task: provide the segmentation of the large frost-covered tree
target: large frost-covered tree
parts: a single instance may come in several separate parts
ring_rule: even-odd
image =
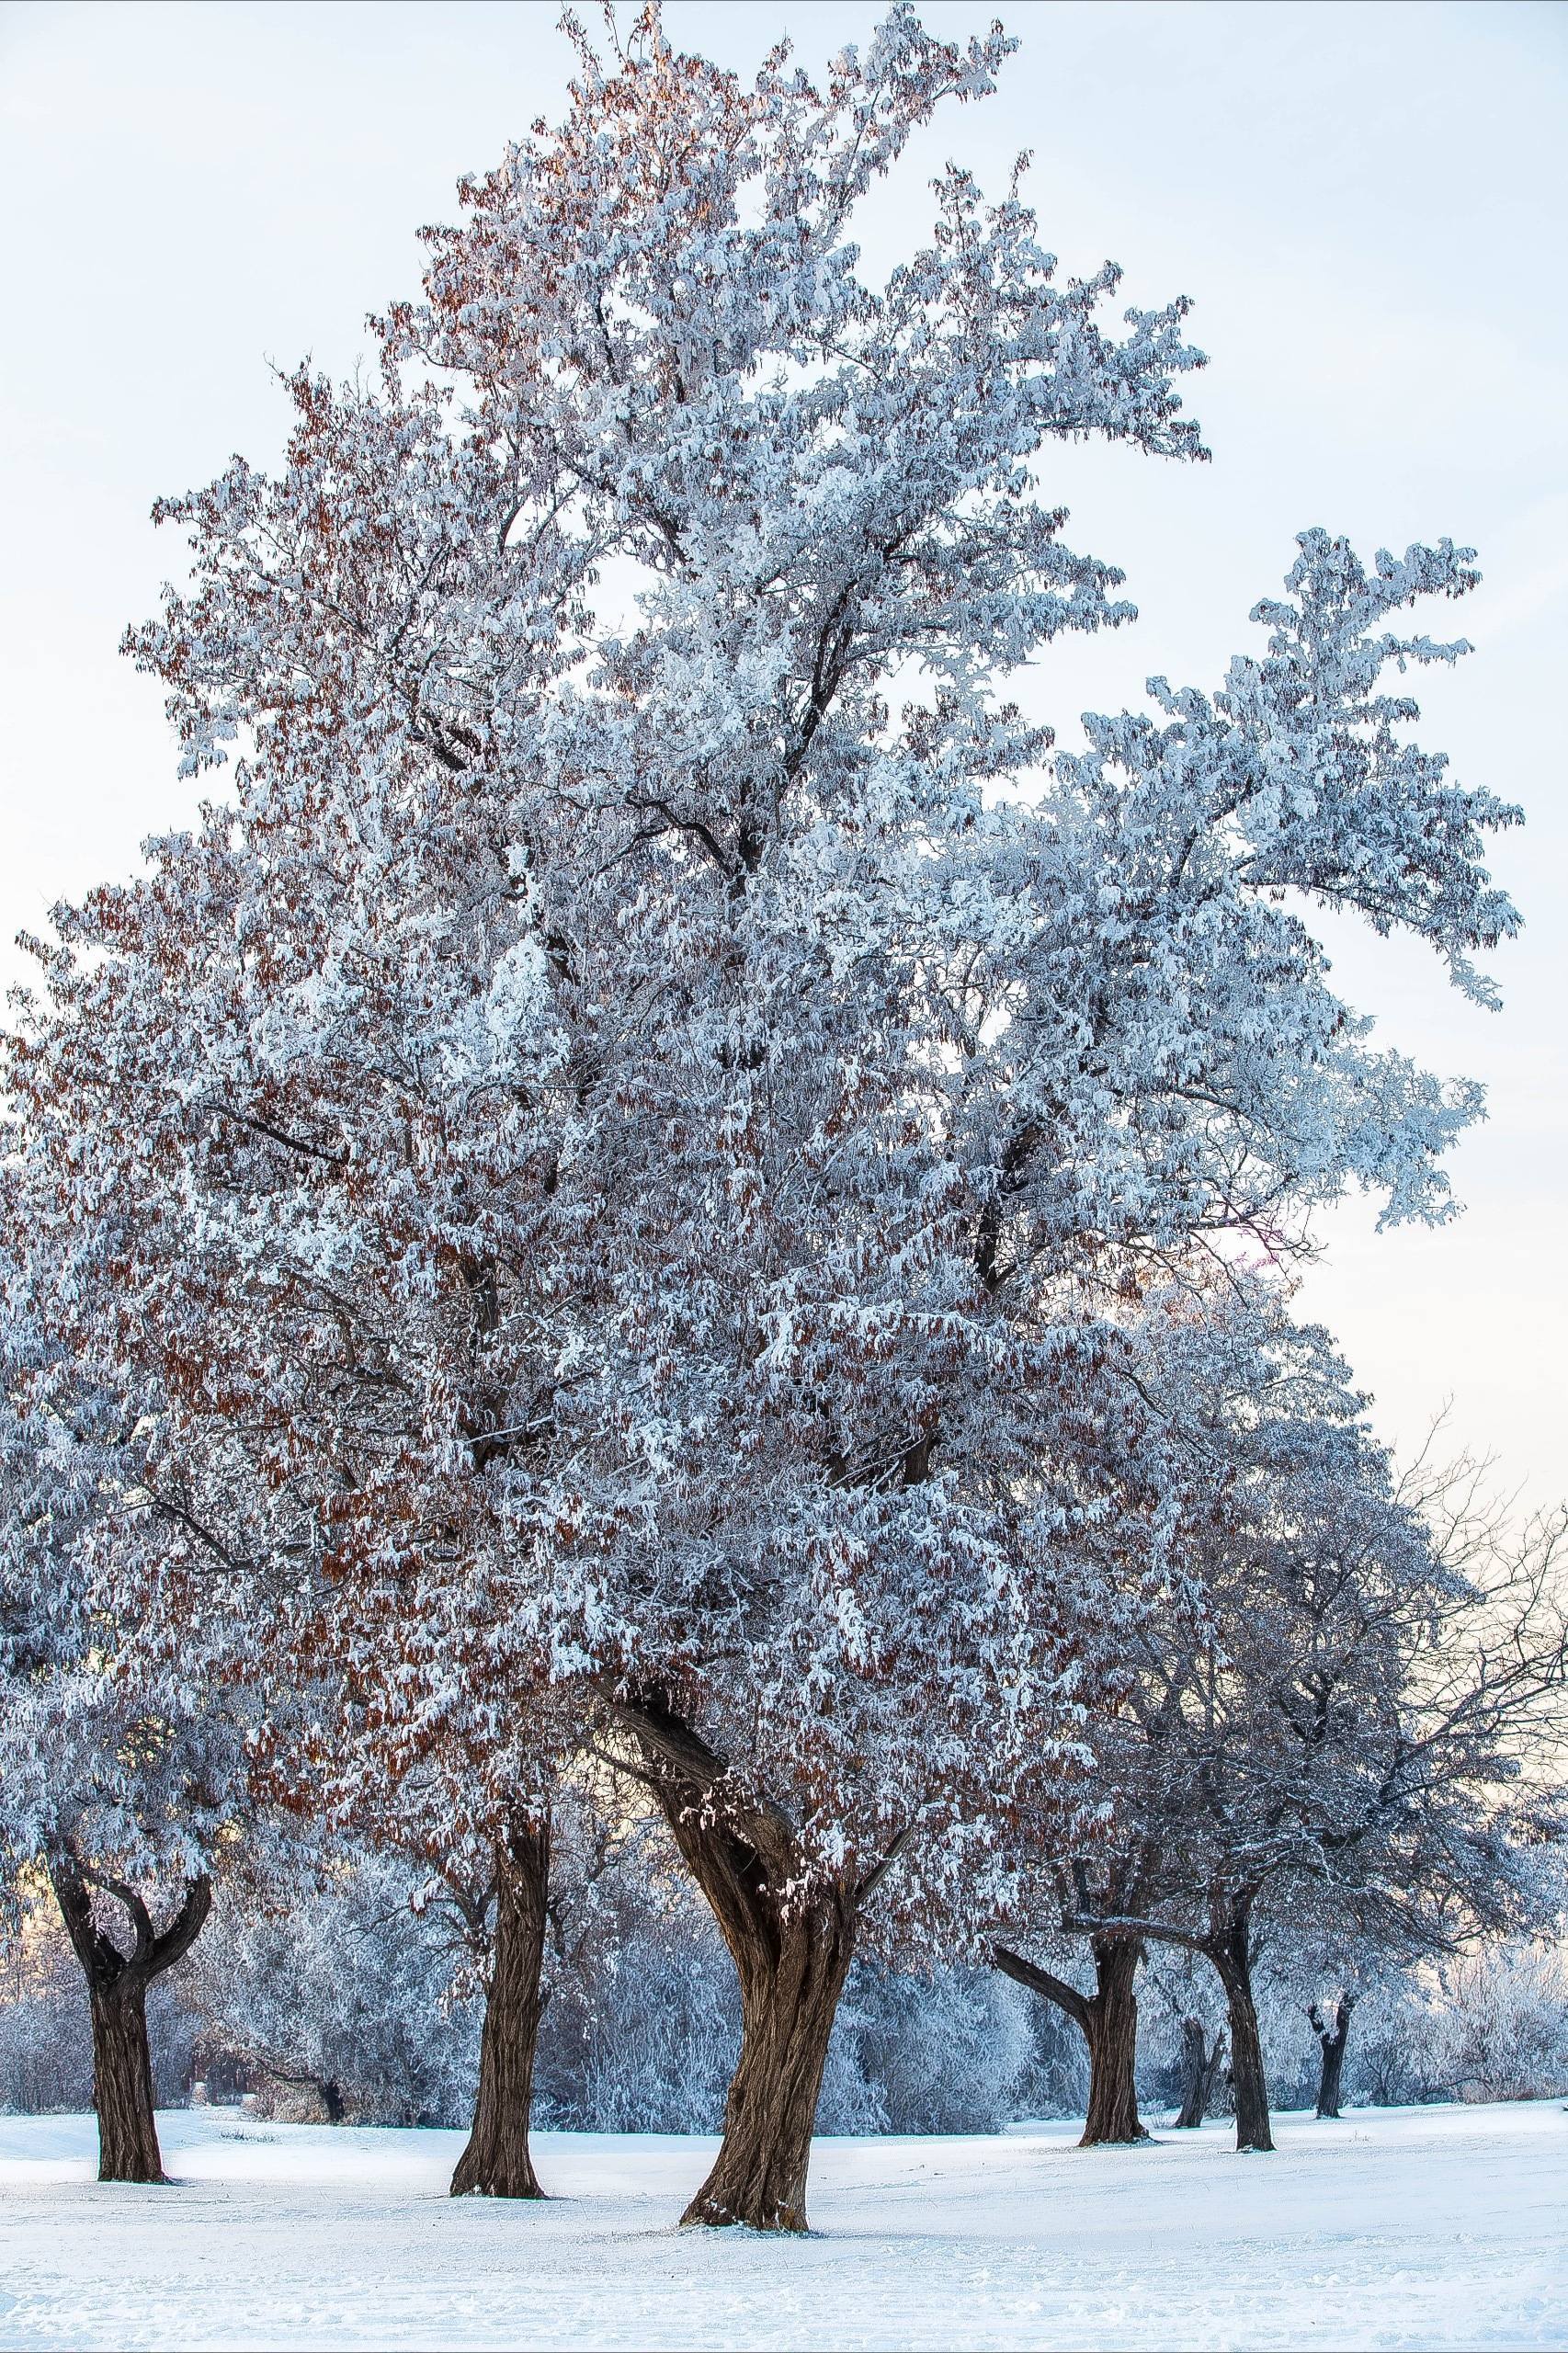
[[[1113,567],[1071,548],[1048,481],[1051,445],[1095,435],[1157,458],[1202,455],[1177,401],[1185,304],[1112,317],[1118,271],[1062,284],[1017,182],[993,205],[960,169],[936,183],[934,232],[877,288],[859,272],[853,212],[944,98],[983,96],[1009,42],[937,43],[904,5],[815,85],[776,51],[751,85],[671,48],[653,9],[602,59],[583,37],[569,110],[463,188],[464,224],[435,233],[424,293],[380,323],[381,381],[340,391],[301,371],[286,466],[270,479],[244,463],[164,513],[189,529],[195,577],[131,646],[162,677],[192,772],[239,755],[198,828],[154,844],[149,875],[65,912],[13,1063],[34,1158],[79,1172],[62,1216],[130,1220],[113,1304],[73,1303],[81,1336],[133,1359],[162,1401],[147,1442],[163,1491],[180,1496],[158,1600],[352,1697],[364,1740],[400,1772],[437,1753],[505,1757],[544,1685],[580,1692],[654,1790],[740,1972],[744,2037],[721,2154],[689,2218],[801,2227],[809,2135],[835,2005],[875,1893],[900,1936],[994,1896],[1008,1810],[1074,1805],[1082,1716],[1118,1642],[1102,1528],[1123,1489],[1105,1432],[1135,1407],[1124,1322],[1149,1276],[1228,1230],[1290,1248],[1302,1213],[1358,1181],[1400,1218],[1446,1213],[1439,1154],[1476,1105],[1371,1045],[1329,988],[1306,901],[1429,938],[1460,983],[1515,919],[1480,866],[1482,832],[1512,813],[1409,745],[1382,670],[1453,654],[1392,625],[1422,594],[1458,595],[1474,575],[1447,541],[1364,568],[1341,540],[1307,532],[1259,656],[1238,659],[1215,697],[1154,687],[1154,715],[1089,721],[1087,752],[1065,757],[1006,699],[1006,679],[1062,634],[1130,620]],[[1163,1527],[1149,1455],[1128,1484],[1127,1542],[1160,1574]]]

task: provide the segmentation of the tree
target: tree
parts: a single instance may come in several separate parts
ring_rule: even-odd
[[[481,2051],[480,2080],[471,2136],[452,2177],[451,2192],[523,2197],[542,2196],[533,2170],[528,2138],[534,2063],[542,2006],[540,1981],[545,1943],[550,1836],[546,1825],[514,1822],[496,1840],[494,1888],[497,1919]]]
[[[545,1991],[543,1977],[555,1841],[551,1784],[559,1762],[559,1737],[564,1729],[563,1711],[521,1705],[504,1742],[484,1727],[475,1733],[472,1699],[494,1707],[494,1690],[472,1694],[466,1727],[454,1698],[437,1738],[411,1749],[367,1699],[363,1674],[334,1683],[312,1725],[311,1755],[301,1772],[301,1744],[273,1758],[273,1776],[301,1802],[326,1809],[324,1860],[330,1870],[344,1840],[423,1871],[416,1907],[444,1922],[457,1989],[482,2001],[483,2016],[471,2132],[452,2174],[450,2193],[535,2199],[545,2195],[533,2167],[529,2138],[533,2079]],[[334,1611],[330,1635],[339,1659],[353,1660],[356,1631]],[[326,1754],[319,1744],[323,1716],[338,1728]],[[581,1858],[571,1846],[562,1860],[571,1870]]]
[[[1253,1980],[1262,1934],[1305,1906],[1369,1934],[1438,1951],[1532,1915],[1547,1884],[1534,1859],[1561,1832],[1548,1767],[1561,1750],[1555,1702],[1568,1663],[1568,1606],[1556,1571],[1557,1523],[1527,1533],[1518,1551],[1488,1567],[1430,1522],[1431,1483],[1398,1481],[1321,1332],[1293,1330],[1266,1296],[1224,1320],[1167,1310],[1148,1319],[1149,1389],[1177,1398],[1210,1446],[1188,1493],[1181,1544],[1189,1553],[1187,1590],[1141,1621],[1128,1696],[1100,1744],[1120,1842],[1098,1888],[1081,1858],[1066,1864],[1066,1916],[1082,1934],[1142,1936],[1199,1951],[1214,1965],[1227,1996],[1239,2147],[1272,2147]]]
[[[62,1353],[42,1317],[41,1268],[57,1284],[67,1271],[42,1248],[23,1265],[6,1245],[26,1227],[8,1187],[0,1263],[0,1830],[9,1904],[25,1904],[30,1872],[46,1872],[87,1989],[102,2180],[163,2181],[145,2006],[150,1987],[188,1953],[211,1908],[211,1862],[244,1783],[239,1720],[223,1695],[193,1690],[166,1659],[144,1649],[127,1599],[144,1573],[150,1506],[140,1480],[141,1447],[134,1407],[112,1384]]]
[[[1339,2118],[1344,2060],[1353,2012],[1358,1997],[1354,1991],[1346,1990],[1341,1993],[1326,2025],[1316,2002],[1307,2005],[1306,2015],[1322,2049],[1322,2067],[1314,2113],[1321,2119]]]
[[[1182,2049],[1183,2069],[1182,2097],[1172,2129],[1199,2129],[1208,2112],[1218,2072],[1225,2053],[1226,2039],[1223,2029],[1216,2029],[1210,2043],[1201,2018],[1190,2014],[1182,2019]]]
[[[1002,1946],[995,1947],[995,1965],[1006,1974],[1055,2006],[1081,2029],[1087,2046],[1090,2063],[1090,2090],[1081,2146],[1132,2143],[1148,2138],[1138,2114],[1135,2072],[1137,2043],[1137,2000],[1133,1981],[1144,1949],[1137,1938],[1113,1934],[1095,1936],[1090,1941],[1096,1981],[1094,1993],[1086,1995],[1050,1971]]]
[[[149,876],[60,915],[41,1006],[12,1059],[38,1147],[132,1219],[111,1340],[166,1400],[152,1444],[159,1494],[181,1499],[160,1589],[350,1697],[378,1756],[502,1757],[544,1686],[590,1694],[622,1762],[644,1776],[727,1940],[742,1985],[743,2044],[721,2153],[687,2218],[801,2228],[810,2133],[838,1995],[864,1935],[916,1943],[996,1907],[1008,1813],[1078,1809],[1085,1714],[1116,1662],[1124,1601],[1103,1574],[1107,1429],[1133,1410],[1126,1311],[1153,1273],[1226,1229],[1285,1248],[1292,1216],[1360,1181],[1401,1217],[1446,1213],[1438,1156],[1478,1102],[1382,1055],[1336,998],[1289,891],[1430,938],[1460,981],[1516,920],[1480,867],[1482,835],[1514,814],[1404,742],[1381,668],[1457,653],[1390,632],[1392,615],[1474,577],[1448,542],[1364,570],[1343,542],[1307,533],[1262,658],[1234,664],[1218,698],[1156,688],[1160,717],[1092,720],[1086,755],[1056,758],[1001,685],[1060,633],[1131,620],[1114,567],[1069,550],[1034,469],[1054,441],[1096,434],[1159,457],[1202,454],[1176,398],[1186,303],[1103,324],[1118,272],[1060,287],[1017,182],[994,207],[956,169],[938,181],[934,238],[873,290],[847,238],[855,206],[944,98],[983,96],[1009,44],[935,42],[903,5],[816,88],[776,51],[751,85],[671,49],[653,8],[606,63],[583,39],[569,113],[462,190],[467,224],[436,233],[424,296],[381,322],[381,383],[343,392],[300,372],[287,468],[271,482],[244,464],[162,513],[190,529],[196,578],[130,646],[160,676],[193,771],[243,743],[229,801],[154,849]],[[1143,1467],[1127,1537],[1157,1580],[1163,1534]]]

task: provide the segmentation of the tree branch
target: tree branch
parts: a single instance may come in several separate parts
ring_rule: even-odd
[[[991,1949],[993,1964],[1003,1973],[1055,2006],[1072,2018],[1087,2038],[1090,2032],[1091,2014],[1088,1998],[1071,1984],[1006,1948],[994,1943]]]
[[[346,1166],[348,1155],[293,1136],[255,1115],[242,1112],[214,1097],[198,1099],[194,1108],[229,1120],[274,1142],[292,1152],[335,1167]]]
[[[1110,1934],[1134,1936],[1175,1945],[1211,1957],[1213,1937],[1177,1928],[1157,1920],[1132,1915],[1085,1916],[1074,1915],[1063,1918],[1062,1927],[1072,1933],[1088,1935]]]
[[[859,1881],[855,1892],[855,1900],[858,1906],[863,1904],[876,1891],[913,1836],[913,1824],[906,1824],[896,1836],[885,1853]]]

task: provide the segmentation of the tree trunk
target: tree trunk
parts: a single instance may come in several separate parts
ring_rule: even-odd
[[[1092,1940],[1097,1990],[1088,1996],[1041,1967],[998,1945],[991,1949],[995,1967],[1062,2010],[1084,2032],[1090,2058],[1090,2089],[1082,2146],[1133,2143],[1149,2138],[1138,2116],[1135,2083],[1137,2010],[1134,1975],[1144,1950],[1138,1939],[1101,1935]]]
[[[472,2129],[451,2180],[450,2194],[535,2199],[544,2196],[532,2167],[528,2136],[532,2080],[542,2006],[540,1981],[544,1949],[551,1843],[549,1823],[514,1825],[496,1847],[496,1928],[482,2040],[479,2081]]]
[[[1318,2119],[1338,2119],[1340,2115],[1341,2088],[1346,2039],[1340,2034],[1322,2038],[1322,2067],[1315,2112]]]
[[[153,2082],[145,2016],[145,1985],[122,1976],[117,1984],[89,1987],[89,2000],[94,2057],[94,2098],[100,2141],[99,2180],[150,2184],[165,2181],[155,2124]]]
[[[1136,2143],[1149,2138],[1138,2114],[1135,2077],[1138,2011],[1134,1975],[1144,1950],[1134,1939],[1096,1938],[1093,1941],[1097,1990],[1088,2005],[1088,2038],[1091,2065],[1090,2097],[1081,2146]]]
[[[683,2223],[740,2223],[762,2230],[806,2231],[806,2182],[817,2104],[837,2006],[853,1956],[856,1921],[853,1897],[839,1886],[783,1909],[765,1900],[741,1932],[726,1934],[742,1988],[741,2056],[727,2097],[722,2142],[712,2169],[682,2216]]]
[[[1237,2151],[1273,2152],[1268,2093],[1251,1976],[1250,1939],[1244,1913],[1239,1913],[1206,1949],[1222,1981],[1228,2002]]]
[[[662,1705],[642,1700],[620,1708],[622,1721],[638,1740],[676,1843],[711,1907],[736,1969],[742,1998],[742,2049],[727,2098],[722,2144],[713,2166],[681,2218],[683,2224],[743,2225],[764,2231],[806,2231],[806,2175],[818,2100],[836,2008],[853,1957],[859,1904],[881,1871],[862,1881],[813,1880],[807,1859],[783,1813],[764,1802],[739,1800],[726,1815],[718,1802],[725,1768],[689,1726]]]
[[[1308,2006],[1308,2017],[1320,2043],[1323,2057],[1315,2113],[1319,2119],[1339,2119],[1342,2076],[1350,2022],[1357,1997],[1354,1994],[1342,1994],[1335,2012],[1333,2027],[1325,2026],[1315,2004]]]
[[[89,1871],[71,1848],[65,1847],[49,1857],[50,1873],[64,1924],[87,1981],[94,2057],[94,2097],[100,2139],[99,2180],[149,2184],[165,2181],[156,2130],[145,2010],[146,1992],[155,1978],[180,1960],[194,1942],[211,1907],[211,1884],[203,1873],[186,1885],[169,1928],[157,1932],[144,1900],[130,1886]],[[133,1948],[128,1955],[93,1919],[92,1893],[95,1887],[119,1903],[129,1915]]]
[[[1173,2129],[1196,2129],[1200,2127],[1209,2108],[1217,2072],[1224,2052],[1226,2040],[1223,2030],[1216,2030],[1212,2050],[1207,2050],[1205,2031],[1200,2018],[1188,2016],[1183,2022],[1183,2100]]]

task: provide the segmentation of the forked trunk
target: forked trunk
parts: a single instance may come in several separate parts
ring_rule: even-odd
[[[1183,2020],[1183,2098],[1173,2129],[1199,2129],[1208,2112],[1214,2083],[1226,2047],[1224,2030],[1216,2030],[1211,2050],[1207,2047],[1205,2030],[1200,2019],[1190,2016]]]
[[[212,1889],[205,1874],[186,1884],[170,1927],[159,1933],[142,1895],[127,1884],[90,1872],[68,1845],[50,1855],[49,1870],[63,1921],[87,1982],[94,2058],[94,2097],[98,2121],[100,2150],[99,2180],[145,2184],[165,2182],[155,2120],[144,2002],[151,1984],[187,1953],[210,1913]],[[130,1924],[132,1948],[128,1954],[93,1917],[93,1889],[122,1906]]]
[[[812,2135],[834,2020],[854,1952],[859,1903],[881,1871],[858,1886],[847,1880],[813,1883],[808,1859],[783,1813],[764,1802],[739,1799],[724,1805],[725,1767],[689,1725],[659,1701],[620,1702],[621,1720],[639,1744],[678,1849],[709,1902],[735,1966],[742,1997],[742,2051],[727,2099],[722,2144],[710,2171],[681,2218],[683,2223],[805,2232],[806,2188]]]
[[[1315,2113],[1319,2119],[1338,2120],[1341,2110],[1341,2093],[1345,2050],[1345,2040],[1337,2035],[1322,2039],[1322,2065]]]
[[[1249,1938],[1244,1918],[1208,1949],[1226,1992],[1229,2014],[1237,2151],[1273,2152],[1268,2092],[1251,1976]]]
[[[1149,2138],[1139,2118],[1135,2081],[1138,2012],[1134,1976],[1142,1954],[1142,1946],[1131,1938],[1095,1938],[1093,1946],[1097,1991],[1087,2005],[1091,2078],[1087,2115],[1080,2146],[1136,2143]]]
[[[145,2015],[145,1986],[121,1978],[119,1984],[90,1988],[89,2002],[94,2057],[94,2098],[100,2141],[99,2180],[146,2184],[165,2182],[155,2123],[153,2081]]]
[[[1347,1992],[1339,1998],[1332,2026],[1325,2025],[1315,2004],[1309,2006],[1308,2016],[1320,2042],[1322,2057],[1320,2081],[1315,2112],[1319,2119],[1339,2119],[1343,2070],[1351,2018],[1357,1996]]]
[[[537,2200],[544,2195],[533,2169],[528,2140],[531,2091],[542,2002],[540,1983],[546,1929],[551,1841],[548,1821],[514,1826],[496,1847],[496,1926],[482,2040],[478,2089],[472,2132],[452,2177],[450,2193]]]
[[[1048,1970],[1001,1946],[993,1947],[993,1961],[1001,1971],[1058,2007],[1079,2027],[1087,2043],[1090,2062],[1090,2087],[1085,2125],[1079,2146],[1125,2144],[1148,2139],[1138,2114],[1135,2082],[1137,2006],[1134,1979],[1144,1949],[1135,1938],[1102,1936],[1092,1939],[1097,1987],[1092,1995],[1085,1995]]]

